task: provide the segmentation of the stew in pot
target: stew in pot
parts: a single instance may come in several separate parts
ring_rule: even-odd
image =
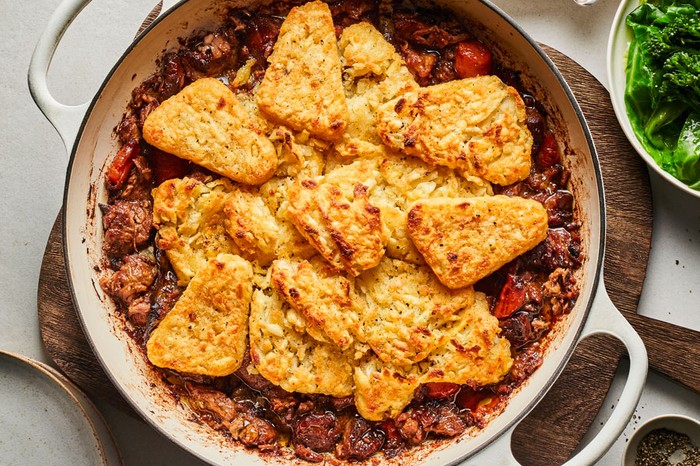
[[[433,439],[451,438],[482,427],[503,409],[512,393],[539,367],[551,333],[579,297],[575,274],[583,259],[574,199],[555,132],[544,108],[522,85],[518,73],[499,64],[489,47],[446,11],[418,9],[403,1],[328,1],[333,42],[313,36],[323,29],[325,5],[281,2],[255,10],[231,9],[222,19],[221,28],[181,39],[179,46],[158,59],[158,71],[137,86],[116,132],[121,146],[104,172],[108,199],[101,207],[104,233],[101,286],[113,300],[127,330],[176,399],[223,436],[267,455],[293,455],[311,462],[393,457]],[[196,121],[183,119],[208,113],[202,94],[219,96],[214,112],[228,111],[243,136],[261,146],[249,154],[255,166],[267,149],[276,162],[271,170],[252,170],[259,180],[246,183],[220,173]],[[441,153],[432,143],[437,125],[447,124],[442,144],[470,117],[474,102],[500,92],[499,108],[491,107],[484,121],[505,113],[501,123],[465,129],[472,138],[466,147],[525,156],[490,170],[484,159],[465,153]],[[284,94],[297,65],[320,75],[317,91]],[[512,232],[528,231],[538,215],[545,216],[541,234],[523,248]],[[320,100],[344,103],[325,125],[326,108],[307,110]],[[283,95],[296,95],[291,114],[279,106]],[[188,154],[182,142],[194,134],[199,138]],[[214,117],[212,134],[221,134],[221,117]],[[433,104],[445,111],[439,118],[430,112]],[[505,123],[521,114],[520,126]],[[212,347],[226,356],[208,356]],[[173,132],[173,148],[163,141]],[[320,366],[314,355],[328,357]],[[518,144],[508,139],[517,130]]]

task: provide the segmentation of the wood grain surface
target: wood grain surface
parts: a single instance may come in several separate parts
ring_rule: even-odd
[[[625,313],[625,316],[639,334],[649,351],[649,365],[656,371],[694,391],[700,394],[700,332],[695,331],[679,326],[644,316]]]
[[[698,390],[700,386],[697,364],[693,365],[700,355],[697,347],[698,333],[662,322],[635,315],[645,276],[650,247],[652,223],[651,196],[646,166],[634,152],[617,124],[607,92],[598,81],[574,61],[553,49],[544,47],[568,81],[582,108],[592,132],[601,162],[606,191],[608,217],[605,280],[612,300],[638,330],[648,347],[651,365],[670,377]],[[623,350],[615,339],[597,336],[581,342],[567,367],[549,393],[516,430],[513,439],[513,452],[522,465],[543,465],[560,464],[568,458],[590,426],[608,390]],[[49,354],[59,368],[89,395],[106,400],[137,416],[115,389],[97,361],[77,319],[67,282],[62,247],[62,229],[60,214],[49,238],[42,265],[38,293],[38,309],[41,337]]]

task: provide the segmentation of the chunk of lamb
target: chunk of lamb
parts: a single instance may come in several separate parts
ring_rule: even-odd
[[[341,459],[355,461],[363,461],[381,449],[385,441],[385,435],[383,431],[372,427],[372,425],[362,418],[358,417],[354,417],[347,420],[344,427],[340,443],[336,445],[336,455]]]
[[[262,447],[273,445],[277,438],[277,431],[270,422],[255,415],[254,409],[242,403],[237,403],[220,391],[197,386],[193,384],[187,384],[190,405],[199,411],[209,414],[208,420],[216,428],[224,427],[230,432],[234,439],[241,441],[244,445]]]
[[[342,432],[342,427],[333,413],[329,412],[313,412],[306,415],[299,420],[294,429],[294,441],[296,446],[300,443],[316,452],[328,452],[333,450],[341,436]]]
[[[440,436],[453,437],[459,435],[466,429],[467,425],[465,421],[457,413],[457,409],[454,405],[430,404],[408,409],[399,415],[396,420],[396,424],[401,435],[408,443],[417,445],[423,442],[429,433],[433,433]]]
[[[146,244],[150,237],[152,225],[152,213],[150,201],[133,201],[117,199],[113,204],[102,206],[104,235],[103,250],[104,254],[111,258],[118,258],[137,251]]]
[[[150,299],[145,294],[155,279],[157,272],[154,259],[146,254],[132,254],[124,257],[121,267],[115,272],[101,277],[101,286],[108,294],[119,301],[128,308],[127,316],[136,326],[146,326],[148,313],[150,309]]]

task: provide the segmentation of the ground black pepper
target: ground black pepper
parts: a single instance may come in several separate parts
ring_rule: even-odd
[[[661,428],[663,429],[655,429],[645,436],[638,446],[635,466],[696,466],[700,465],[700,448],[694,446],[690,439],[687,435],[670,430]]]

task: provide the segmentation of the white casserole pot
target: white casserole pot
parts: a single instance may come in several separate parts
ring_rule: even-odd
[[[155,60],[163,51],[177,46],[179,37],[186,37],[198,30],[216,28],[223,6],[256,6],[256,1],[189,0],[180,2],[163,14],[133,43],[116,64],[91,102],[80,106],[66,106],[56,101],[47,89],[46,76],[53,53],[64,31],[89,0],[64,0],[53,15],[35,50],[29,69],[29,85],[35,102],[58,131],[70,153],[63,207],[64,247],[67,271],[74,302],[84,330],[98,359],[116,387],[142,417],[173,441],[204,460],[216,464],[266,464],[256,452],[232,446],[211,430],[192,421],[185,409],[177,405],[144,361],[139,350],[114,316],[114,306],[100,288],[95,268],[101,256],[102,231],[98,203],[107,200],[102,173],[119,144],[113,132],[126,108],[133,87],[156,70]],[[647,356],[642,341],[610,301],[602,281],[602,273],[605,238],[605,202],[600,170],[592,139],[581,111],[565,81],[544,52],[506,14],[485,0],[445,0],[434,2],[452,11],[470,25],[493,50],[497,60],[521,72],[525,85],[547,109],[548,115],[561,130],[557,140],[564,142],[565,164],[570,171],[577,213],[582,224],[582,245],[586,259],[577,276],[581,294],[573,310],[560,324],[541,366],[511,398],[505,410],[476,435],[466,435],[435,447],[421,447],[397,458],[394,462],[439,465],[460,463],[482,465],[517,464],[510,450],[511,434],[520,420],[539,402],[563,370],[579,341],[594,334],[610,334],[621,340],[627,348],[631,362],[626,385],[615,409],[596,437],[565,464],[570,465],[590,465],[605,453],[625,428],[639,400],[647,375]]]

